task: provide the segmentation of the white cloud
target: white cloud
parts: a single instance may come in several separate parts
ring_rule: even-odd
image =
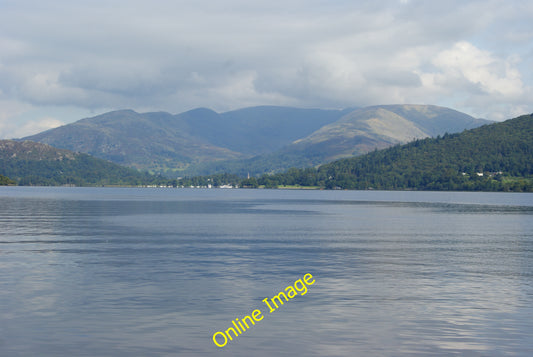
[[[455,44],[451,49],[443,51],[433,60],[433,64],[441,71],[438,76],[440,81],[466,81],[466,85],[473,84],[482,92],[488,94],[495,94],[510,98],[522,95],[524,91],[524,87],[521,78],[520,74],[514,66],[515,59],[499,59],[495,58],[487,51],[482,51],[471,44],[463,41]]]
[[[467,42],[462,41],[455,44],[450,48],[439,52],[433,59],[434,70],[421,74],[423,85],[426,89],[442,96],[453,97],[457,105],[468,108],[482,116],[499,120],[511,117],[518,114],[523,114],[533,109],[526,104],[531,93],[531,87],[524,84],[521,74],[517,66],[520,62],[520,58],[516,56],[511,56],[507,58],[498,58],[489,52],[482,50]]]

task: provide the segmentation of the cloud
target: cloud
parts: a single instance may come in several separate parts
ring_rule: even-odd
[[[64,125],[65,123],[61,121],[54,118],[42,118],[42,119],[30,121],[27,122],[22,126],[18,128],[12,132],[12,136],[18,138],[27,136]]]
[[[495,94],[504,97],[512,98],[523,94],[524,88],[519,71],[513,66],[518,58],[504,59],[498,59],[493,57],[489,52],[480,50],[468,42],[458,42],[451,49],[443,51],[437,55],[433,62],[436,67],[441,70],[436,80],[444,83],[449,82],[462,82],[465,87],[472,85],[477,89],[475,93]]]
[[[158,1],[153,4],[137,0],[96,0],[89,5],[65,0],[53,0],[46,2],[4,0],[0,6],[0,101],[18,102],[42,111],[32,119],[50,116],[46,111],[49,106],[72,106],[88,111],[127,108],[139,110],[162,110],[175,113],[201,106],[221,111],[252,105],[270,104],[315,107],[341,107],[413,102],[451,106],[477,116],[505,118],[521,110],[533,111],[528,97],[531,93],[533,54],[530,19],[533,15],[533,6],[523,3],[492,1],[459,1],[439,2],[390,0],[325,2],[320,0],[262,1]],[[0,108],[0,116],[18,120],[10,111]],[[58,118],[66,121],[80,118]],[[486,103],[502,103],[490,107]]]
[[[489,52],[481,50],[470,43],[462,41],[455,44],[451,48],[442,51],[433,58],[434,71],[421,74],[425,88],[438,92],[442,96],[455,97],[462,107],[469,107],[483,113],[487,117],[495,119],[504,119],[502,113],[514,115],[526,109],[525,105],[530,97],[532,92],[531,87],[524,84],[521,74],[517,67],[521,61],[518,55],[507,58],[498,58]]]
[[[0,99],[0,139],[5,138],[10,138],[14,137],[12,134],[15,129],[19,126],[17,122],[12,119],[13,117],[17,117],[21,115],[28,110],[30,106],[20,102],[12,100],[4,100]],[[2,97],[2,93],[0,91],[0,98]]]
[[[55,118],[49,117],[44,117],[39,119],[26,121],[23,125],[17,125],[17,123],[11,121],[0,117],[0,137],[5,138],[19,138],[35,134],[53,128],[58,127],[66,123]]]

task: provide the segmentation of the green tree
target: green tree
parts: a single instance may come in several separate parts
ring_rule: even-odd
[[[16,185],[16,182],[8,177],[1,175],[0,176],[0,185]]]

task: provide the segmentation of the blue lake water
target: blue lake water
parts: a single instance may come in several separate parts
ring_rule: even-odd
[[[533,194],[417,192],[160,189],[0,187],[0,356],[410,356],[533,356]],[[265,317],[223,347],[217,347],[212,340],[214,332],[227,330],[236,318],[242,318],[258,308]],[[261,300],[272,297],[309,272],[316,279],[305,295],[298,294],[272,313]]]

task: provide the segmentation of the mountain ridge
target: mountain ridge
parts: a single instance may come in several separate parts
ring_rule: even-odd
[[[331,161],[341,157],[361,155],[374,149],[434,136],[470,129],[489,122],[473,118],[463,113],[447,108],[428,105],[383,105],[357,109],[341,118],[336,122],[323,127],[319,131],[293,144],[307,146],[306,151],[311,146],[332,139],[337,140],[342,139],[346,142],[342,149],[337,149],[334,155],[325,156],[323,161]],[[381,140],[383,144],[368,148],[368,141],[363,140],[360,136],[377,141]],[[444,126],[443,122],[453,122]]]
[[[270,106],[249,107],[223,113],[218,113],[207,108],[198,108],[174,115],[166,112],[138,113],[132,110],[121,110],[106,113],[42,132],[22,139],[45,143],[57,147],[85,153],[123,165],[153,172],[167,172],[169,176],[189,174],[202,174],[220,172],[240,173],[247,172],[258,174],[265,172],[276,172],[292,166],[304,167],[318,165],[338,158],[362,154],[377,149],[423,137],[442,134],[451,130],[462,130],[488,123],[448,108],[422,105],[390,105],[340,110],[312,109]]]
[[[281,172],[291,167],[312,167],[342,158],[362,155],[374,150],[384,148],[418,139],[440,135],[477,127],[491,122],[486,120],[476,119],[466,114],[448,108],[426,105],[382,105],[355,109],[350,111],[338,120],[322,127],[306,137],[297,140],[276,151],[237,161],[206,163],[196,166],[194,171],[188,171],[192,175],[205,175],[213,173],[221,173],[226,171],[241,175],[270,173]],[[411,121],[403,116],[407,112],[415,119]]]

